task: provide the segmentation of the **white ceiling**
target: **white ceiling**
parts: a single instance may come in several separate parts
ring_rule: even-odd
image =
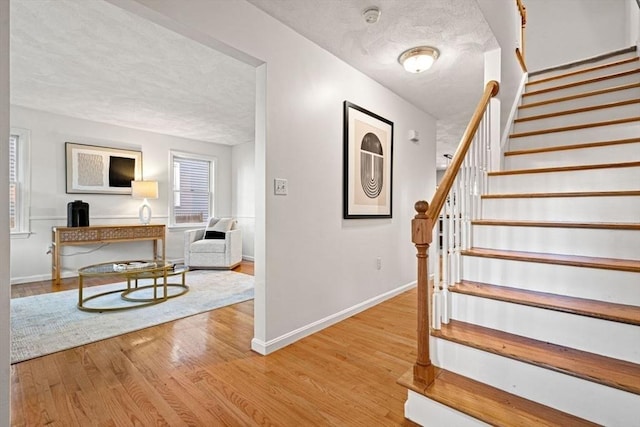
[[[254,133],[255,75],[253,67],[120,9],[102,0],[11,0],[11,102],[18,105],[86,119],[217,143],[234,144],[252,141]],[[247,0],[438,119],[437,164],[446,164],[443,154],[454,151],[482,91],[484,52],[498,45],[474,0]],[[397,62],[398,55],[409,47],[428,45],[439,48],[441,56],[431,70],[420,74],[407,74]],[[377,5],[382,11],[378,24],[367,24],[362,15],[364,8]]]
[[[204,141],[233,145],[254,140],[255,68],[169,30],[138,17],[102,0],[11,0],[11,103],[18,105],[74,117]]]

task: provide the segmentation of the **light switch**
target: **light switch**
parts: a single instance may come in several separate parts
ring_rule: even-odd
[[[287,179],[278,178],[274,178],[274,194],[277,195],[287,195],[288,193],[288,188]]]

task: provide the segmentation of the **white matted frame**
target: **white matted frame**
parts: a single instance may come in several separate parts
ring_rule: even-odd
[[[343,215],[344,219],[361,218],[392,218],[392,176],[393,154],[393,122],[345,100],[344,103],[343,146]]]
[[[142,152],[140,151],[89,145],[66,142],[65,146],[66,154],[66,193],[107,194],[131,194],[131,180],[142,180]]]

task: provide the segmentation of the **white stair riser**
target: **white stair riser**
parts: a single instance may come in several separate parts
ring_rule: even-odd
[[[528,92],[526,92],[522,99],[522,104],[526,104],[568,96],[580,94],[591,91],[603,89],[626,84],[637,83],[640,79],[640,73],[632,73],[608,79],[595,81],[590,83],[578,84],[577,85],[539,93],[533,88]]]
[[[632,167],[617,167],[598,169],[535,173],[489,176],[488,184],[489,194],[536,193],[555,192],[596,191],[640,190],[640,166]]]
[[[505,157],[504,166],[504,170],[513,170],[533,168],[560,167],[563,166],[574,166],[587,164],[610,163],[619,163],[633,161],[640,161],[640,137],[637,142],[588,148],[527,154],[508,156]]]
[[[530,80],[526,87],[528,91],[534,90],[538,90],[565,84],[608,75],[638,68],[640,62],[636,59],[635,61],[599,69],[578,74],[567,76],[549,81],[531,84],[538,80],[532,79]],[[567,70],[565,74],[574,71],[572,70]],[[607,63],[618,62],[613,60]]]
[[[638,51],[632,51],[589,62],[584,64],[561,68],[558,68],[528,77],[531,82],[554,76],[566,74],[566,73],[591,68],[596,66],[608,64],[626,59],[638,57]]]
[[[562,111],[599,105],[622,101],[632,99],[636,99],[640,98],[640,87],[630,89],[620,90],[611,92],[563,101],[518,109],[517,117],[522,118],[545,114],[555,113]]]
[[[538,340],[640,364],[640,326],[632,325],[522,305],[509,303],[451,292],[451,318],[457,320]]]
[[[472,238],[473,246],[478,247],[505,250],[575,255],[580,256],[628,259],[635,259],[640,260],[640,230],[594,229],[579,228],[533,227],[526,227],[485,225],[479,226],[473,226]]]
[[[624,139],[636,137],[640,134],[640,121],[634,121],[632,122],[587,128],[575,130],[534,135],[515,138],[510,138],[508,144],[508,151],[524,149],[558,146],[568,145],[601,141]]]
[[[638,283],[640,283],[640,273],[592,268],[549,264],[469,256],[462,256],[462,279],[520,289],[565,295],[573,297],[605,301],[615,303],[640,306],[640,292],[638,292]]]
[[[640,222],[640,196],[608,196],[606,197],[569,197],[565,198],[555,197],[527,198],[483,199],[482,218],[489,219],[534,220],[587,222],[591,221],[600,222]]]
[[[637,426],[640,418],[640,396],[528,364],[447,341],[438,339],[432,353],[432,360],[438,366],[506,391],[594,422],[605,426]]]
[[[477,419],[469,416],[450,407],[439,403],[413,391],[408,390],[408,398],[405,404],[405,417],[414,422],[422,426],[429,427],[456,426],[457,427],[488,427],[489,424],[484,423]]]
[[[628,105],[608,108],[564,115],[515,123],[513,129],[513,133],[529,132],[539,130],[559,128],[569,126],[583,125],[598,122],[602,122],[630,117],[635,117],[640,116],[640,103],[636,103]]]

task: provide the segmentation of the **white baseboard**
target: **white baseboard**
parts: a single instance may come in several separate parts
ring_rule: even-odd
[[[265,355],[272,353],[303,338],[330,326],[400,294],[415,286],[416,282],[414,281],[374,297],[319,320],[292,331],[266,342],[253,338],[251,342],[251,346],[252,350],[260,354]]]
[[[254,257],[252,256],[243,255],[242,258],[243,260],[247,261],[254,262]]]
[[[52,280],[51,274],[50,273],[46,274],[42,274],[30,276],[15,277],[10,279],[10,284],[14,285],[33,282]],[[61,279],[68,278],[77,277],[77,273],[70,271],[61,271]]]
[[[528,80],[528,73],[523,73],[523,74],[518,88],[508,117],[505,123],[505,127],[502,133],[500,146],[501,146],[503,152],[508,151],[507,142],[509,138],[510,131],[513,125],[513,121],[515,120],[519,106],[521,101],[522,95],[525,91],[526,84]]]

